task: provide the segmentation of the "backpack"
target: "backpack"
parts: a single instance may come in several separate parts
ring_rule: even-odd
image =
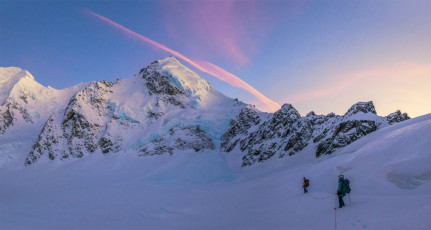
[[[350,185],[350,181],[348,179],[344,179],[342,182],[342,187],[341,189],[344,194],[349,194],[351,190]]]

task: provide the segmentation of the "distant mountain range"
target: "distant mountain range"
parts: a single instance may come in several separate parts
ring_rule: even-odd
[[[372,102],[357,102],[342,116],[331,113],[327,115],[317,115],[312,111],[303,118],[292,105],[286,104],[273,114],[261,112],[253,106],[224,95],[216,90],[206,81],[171,56],[154,62],[131,78],[120,79],[115,82],[101,81],[81,84],[62,90],[58,90],[40,85],[29,72],[14,67],[0,68],[0,138],[19,133],[29,133],[34,136],[34,143],[23,164],[29,165],[41,160],[58,160],[84,157],[89,154],[103,154],[131,152],[143,157],[153,155],[174,154],[176,150],[186,150],[201,151],[207,149],[212,149],[229,154],[242,154],[242,166],[248,166],[275,157],[287,157],[301,152],[304,148],[315,148],[316,157],[330,154],[370,133],[387,126],[410,119],[407,114],[397,111],[385,117],[378,116]]]

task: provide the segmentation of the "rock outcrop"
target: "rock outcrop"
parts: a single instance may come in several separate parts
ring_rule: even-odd
[[[8,128],[14,125],[14,122],[21,120],[28,123],[33,123],[33,122],[30,115],[24,107],[23,107],[14,100],[10,98],[8,99],[7,99],[4,105],[0,106],[0,135],[5,133]]]
[[[165,153],[173,154],[173,150],[185,150],[190,149],[196,152],[201,151],[207,149],[215,149],[215,145],[212,140],[204,130],[203,130],[199,126],[195,127],[191,127],[183,128],[175,127],[169,130],[168,134],[153,140],[149,143],[140,148],[136,149],[141,153],[140,156],[156,155],[167,154]]]
[[[377,115],[373,103],[371,102],[359,102],[354,105],[342,116],[338,116],[333,113],[326,115],[317,115],[313,112],[308,113],[306,117],[301,117],[292,105],[286,104],[272,115],[266,118],[265,114],[257,112],[251,112],[247,110],[243,110],[237,118],[231,122],[231,126],[223,138],[222,146],[225,152],[230,152],[236,149],[244,154],[243,157],[242,166],[248,166],[256,163],[265,161],[275,156],[280,158],[293,155],[299,152],[308,146],[312,146],[315,150],[316,157],[330,154],[343,147],[378,129],[395,122],[399,122],[408,118],[400,113],[392,114],[386,119]]]
[[[389,124],[392,124],[401,122],[406,120],[411,119],[408,115],[407,113],[401,113],[400,109],[395,112],[390,114],[386,117]]]

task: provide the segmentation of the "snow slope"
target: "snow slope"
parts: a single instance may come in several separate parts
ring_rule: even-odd
[[[273,114],[262,113],[251,106],[225,96],[210,86],[208,82],[183,65],[175,57],[167,57],[153,62],[131,78],[119,79],[115,82],[101,81],[81,84],[64,90],[58,90],[40,85],[29,72],[13,67],[0,69],[0,80],[3,84],[0,93],[6,98],[0,108],[0,138],[20,145],[25,143],[11,139],[19,133],[26,133],[25,144],[34,143],[25,160],[25,165],[34,164],[41,159],[62,160],[73,158],[84,158],[100,149],[105,154],[135,151],[138,156],[147,156],[165,154],[173,154],[175,150],[191,149],[198,151],[220,149],[227,152],[242,150],[243,159],[242,167],[265,161],[273,157],[281,158],[293,155],[310,145],[316,146],[316,156],[332,154],[336,150],[344,147],[377,129],[409,119],[408,114],[398,111],[384,118],[377,115],[372,101],[355,103],[343,117],[331,113],[327,115],[317,115],[312,112],[302,118],[292,105],[286,104]],[[9,165],[10,157],[2,157],[0,161],[1,168]]]
[[[102,81],[92,82],[70,97],[66,106],[52,114],[44,125],[25,161],[26,166],[35,163],[41,159],[60,160],[75,158],[83,158],[99,150],[106,154],[135,151],[137,155],[145,156],[168,153],[172,154],[174,150],[193,149],[198,152],[207,149],[214,149],[220,146],[220,139],[227,129],[232,119],[247,105],[224,95],[211,87],[208,82],[186,67],[173,57],[168,57],[154,62],[131,78],[119,79],[115,82]]]
[[[10,94],[13,88],[20,80],[24,78],[28,78],[30,80],[34,80],[34,77],[26,71],[16,67],[10,67],[8,68],[0,67],[0,75],[1,73],[0,82],[0,105],[3,105],[7,98]]]
[[[159,64],[156,71],[167,75],[179,88],[185,92],[186,96],[191,97],[195,100],[197,104],[202,105],[207,105],[207,99],[209,96],[211,87],[208,82],[203,79],[195,73],[186,67],[181,64],[175,57],[169,57],[159,60]]]
[[[54,89],[50,86],[46,87],[38,83],[28,71],[15,67],[7,67],[9,68],[0,67],[0,105],[4,105],[7,100],[13,100],[25,107],[31,113],[37,113],[43,117],[49,116],[55,108],[62,107],[73,94],[87,85],[85,82],[72,87],[61,90]]]
[[[0,68],[0,135],[6,134],[6,136],[14,135],[14,129],[27,128],[28,130],[40,131],[43,125],[51,114],[66,105],[70,97],[85,86],[85,83],[61,90],[57,90],[48,86],[48,88],[38,83],[29,72],[16,67]]]
[[[8,150],[24,146],[30,146],[34,143],[44,124],[51,114],[65,107],[71,96],[88,84],[84,83],[61,90],[59,90],[39,84],[29,72],[16,67],[10,67],[6,68],[0,67],[0,151],[7,152],[7,154],[0,154],[0,167],[6,167],[16,157],[14,153]]]
[[[95,154],[87,156],[85,160],[73,159],[66,161],[50,161],[46,159],[26,167],[21,164],[0,168],[0,229],[314,229],[335,229],[335,212],[338,229],[431,229],[431,114],[423,116],[380,129],[331,154],[315,159],[315,149],[310,145],[294,155],[283,158],[271,158],[263,163],[241,168],[242,154],[233,151],[227,155],[210,149],[202,152],[178,151],[171,155],[158,155],[140,158],[133,152],[123,152],[109,155]],[[337,176],[341,172],[352,182],[351,204],[345,197],[346,207],[334,210]],[[23,161],[31,146],[25,145],[10,145],[6,142],[0,141],[0,156],[11,154],[22,158],[15,161]],[[310,178],[310,195],[303,194],[301,186],[303,176]]]

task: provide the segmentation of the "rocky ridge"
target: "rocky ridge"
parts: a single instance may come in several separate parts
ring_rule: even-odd
[[[28,155],[25,164],[29,166],[45,156],[52,160],[58,159],[79,158],[100,150],[103,154],[114,153],[124,150],[135,151],[141,156],[147,156],[163,154],[172,154],[174,150],[188,150],[201,151],[205,149],[215,149],[213,134],[207,130],[215,130],[219,118],[230,120],[238,113],[242,104],[213,91],[208,83],[182,65],[175,58],[166,58],[152,63],[133,77],[112,82],[105,81],[93,82],[73,96],[64,110],[52,115],[45,124],[32,150]],[[199,109],[213,97],[217,97],[219,101],[226,101],[225,110],[232,110],[226,115],[223,110],[216,114],[212,111],[207,111]],[[198,87],[189,84],[188,79],[198,82]],[[216,119],[201,121],[209,114]],[[232,105],[240,106],[235,109]]]
[[[202,151],[206,149],[217,149],[229,153],[242,154],[242,166],[248,166],[276,157],[281,158],[297,154],[307,147],[313,148],[317,157],[328,155],[373,132],[386,126],[401,122],[410,118],[407,114],[397,111],[385,117],[378,116],[372,102],[360,102],[355,104],[342,116],[331,113],[327,115],[317,115],[312,111],[303,118],[292,105],[286,104],[273,114],[261,112],[251,106],[225,96],[214,89],[203,79],[172,57],[152,62],[132,78],[120,79],[115,82],[101,81],[81,84],[64,90],[58,90],[40,85],[28,72],[16,68],[0,69],[1,81],[5,83],[1,86],[0,125],[0,136],[6,134],[14,126],[30,127],[34,130],[41,130],[25,161],[25,165],[33,164],[41,159],[59,160],[84,157],[89,154],[96,152],[111,154],[123,151],[134,152],[139,156],[145,157],[164,154],[172,154],[178,150]]]
[[[368,134],[386,126],[409,118],[407,114],[402,114],[398,111],[386,117],[381,117],[377,115],[373,103],[371,102],[359,102],[352,106],[343,116],[339,116],[332,113],[325,115],[316,115],[313,111],[302,118],[297,111],[292,105],[288,104],[283,105],[282,108],[269,117],[265,114],[247,109],[243,109],[237,118],[231,122],[231,126],[223,137],[222,142],[222,147],[224,151],[229,152],[236,149],[244,154],[242,158],[242,166],[249,166],[259,162],[263,162],[275,156],[280,158],[293,155],[299,152],[308,146],[314,146],[316,158],[323,155],[328,155]]]

